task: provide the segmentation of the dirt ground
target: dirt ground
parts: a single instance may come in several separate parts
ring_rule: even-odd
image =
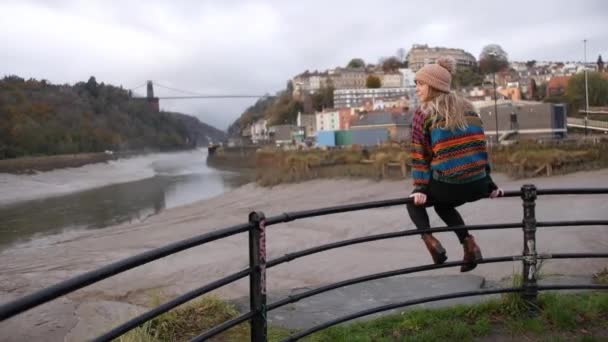
[[[116,156],[104,153],[84,153],[80,154],[76,154],[38,157],[25,157],[21,158],[0,160],[0,173],[11,173],[15,174],[32,173],[36,171],[48,171],[61,168],[72,167],[78,167],[89,164],[103,162],[115,159]]]
[[[33,241],[2,252],[0,258],[0,302],[4,302],[104,265],[166,244],[246,221],[248,212],[258,209],[271,216],[290,211],[408,196],[411,190],[409,181],[317,180],[304,183],[265,188],[249,184],[218,197],[186,206],[168,210],[141,223],[121,225],[100,230],[72,232]],[[247,234],[241,234],[183,252],[143,266],[88,287],[0,323],[0,341],[79,341],[93,337],[142,310],[142,306],[150,304],[151,293],[160,292],[171,297],[248,267]],[[268,270],[267,283],[269,291],[330,283],[362,275],[430,263],[430,258],[419,237],[407,237],[356,245],[305,257]],[[306,219],[269,227],[267,231],[267,251],[269,260],[297,250],[344,239],[413,228],[404,207],[400,206]],[[542,253],[608,252],[608,226],[598,227],[539,228],[537,250]],[[605,194],[584,196],[545,196],[538,199],[537,216],[540,221],[608,218],[608,201]],[[520,222],[522,218],[522,202],[518,197],[493,200],[484,200],[461,207],[461,213],[467,224],[483,224],[493,222]],[[507,190],[516,190],[526,183],[534,183],[540,188],[573,187],[599,187],[608,185],[608,169],[539,179],[513,181],[497,175],[497,183]],[[474,232],[485,257],[521,254],[523,245],[521,229]],[[545,262],[542,271],[548,274],[590,274],[608,265],[604,259],[558,260]],[[519,271],[520,262],[482,265],[471,273],[491,279],[501,279]],[[462,248],[452,232],[437,234],[448,251],[449,261],[462,258]],[[220,289],[217,293],[225,298],[235,298],[248,294],[248,283],[246,279]],[[457,269],[445,269],[424,274],[459,274]],[[443,225],[431,209],[430,213],[433,227]]]

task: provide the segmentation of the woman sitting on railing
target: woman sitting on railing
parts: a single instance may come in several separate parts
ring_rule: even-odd
[[[408,212],[417,229],[424,230],[431,229],[426,207],[433,206],[441,219],[450,227],[465,225],[463,220],[455,208],[465,203],[488,197],[494,198],[504,193],[491,179],[485,136],[481,120],[470,102],[450,91],[451,75],[455,68],[455,61],[450,57],[442,57],[437,60],[437,64],[427,64],[416,73],[416,93],[422,105],[415,110],[412,127],[412,154],[414,189],[410,197],[414,197],[414,203],[407,206]],[[461,266],[461,272],[466,272],[475,268],[478,260],[482,258],[481,252],[474,239],[466,230],[457,230],[456,234],[464,249],[464,259],[465,265]],[[428,233],[421,235],[435,263],[440,264],[447,260],[446,252],[438,240]]]

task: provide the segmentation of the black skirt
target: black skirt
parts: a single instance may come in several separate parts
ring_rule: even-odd
[[[473,202],[483,198],[488,198],[492,192],[496,187],[490,176],[486,176],[486,177],[469,183],[457,184],[446,183],[431,179],[431,180],[426,190],[428,207],[437,204],[443,204],[456,207],[468,202]]]

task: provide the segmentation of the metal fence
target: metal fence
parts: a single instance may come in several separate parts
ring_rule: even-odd
[[[608,132],[608,122],[599,120],[586,120],[585,118],[581,118],[569,117],[567,120],[567,124],[569,127],[586,128]]]
[[[247,223],[222,229],[174,243],[127,258],[57,284],[0,306],[0,322],[8,319],[25,311],[89,285],[131,269],[193,247],[238,234],[248,232],[250,266],[247,268],[184,294],[130,320],[97,337],[94,341],[109,341],[178,306],[202,295],[243,278],[250,277],[250,311],[216,326],[196,337],[191,341],[204,341],[241,323],[249,321],[251,326],[251,342],[267,341],[267,312],[297,301],[328,291],[350,285],[388,277],[463,265],[463,262],[449,262],[439,265],[424,265],[363,276],[320,287],[268,304],[266,298],[266,269],[292,260],[328,250],[360,243],[421,234],[429,231],[409,230],[368,236],[336,242],[287,254],[276,259],[266,261],[266,227],[295,220],[332,214],[407,204],[411,202],[410,198],[395,199],[331,207],[319,209],[285,213],[267,219],[262,212],[250,212]],[[608,253],[538,254],[537,249],[536,232],[539,227],[600,226],[608,225],[608,220],[546,221],[537,222],[535,212],[536,198],[540,195],[579,195],[608,194],[608,188],[576,189],[538,189],[533,185],[524,185],[520,191],[506,191],[503,197],[521,197],[523,202],[523,221],[510,223],[433,228],[430,232],[443,232],[463,229],[474,230],[508,229],[523,228],[523,253],[519,255],[485,258],[478,264],[521,261],[523,266],[523,282],[521,287],[481,290],[447,294],[394,303],[354,313],[310,328],[288,337],[284,341],[294,341],[318,331],[350,320],[380,312],[425,303],[455,298],[514,292],[521,293],[531,310],[537,307],[536,302],[539,291],[577,289],[608,289],[608,285],[550,285],[542,286],[537,284],[537,268],[539,260],[552,259],[607,258]]]

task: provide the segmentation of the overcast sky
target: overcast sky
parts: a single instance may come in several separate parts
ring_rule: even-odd
[[[404,0],[384,1],[277,0],[273,1],[238,0],[186,1],[155,0],[129,1],[0,0],[0,75],[14,74],[26,78],[46,79],[53,83],[76,83],[94,75],[98,81],[130,88],[151,80],[167,86],[208,94],[255,94],[274,93],[284,87],[288,79],[305,70],[324,69],[344,65],[354,56],[376,64],[378,57],[392,55],[400,47],[408,49],[416,43],[465,49],[477,57],[485,44],[496,43],[501,45],[512,60],[583,60],[584,52],[582,40],[587,38],[587,60],[596,60],[600,53],[608,61],[608,0],[560,1],[408,1]],[[195,115],[205,122],[225,130],[255,99],[241,100],[161,100],[161,108]],[[174,92],[157,88],[156,95],[180,95]]]

